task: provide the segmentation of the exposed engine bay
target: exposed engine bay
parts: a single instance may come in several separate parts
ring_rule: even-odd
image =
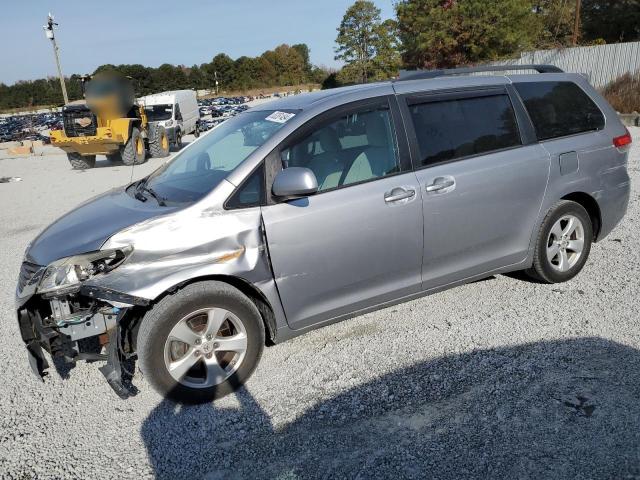
[[[134,355],[135,348],[133,331],[142,312],[136,316],[136,306],[90,298],[95,291],[89,290],[48,298],[44,295],[33,296],[18,313],[21,334],[27,348],[31,368],[38,377],[42,379],[50,366],[44,352],[45,350],[55,361],[73,365],[78,359],[90,362],[99,361],[108,362],[99,369],[115,392],[124,399],[136,393],[135,388],[123,381],[123,363]]]

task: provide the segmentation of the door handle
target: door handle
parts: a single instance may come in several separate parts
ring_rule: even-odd
[[[415,196],[415,190],[411,189],[405,189],[401,187],[397,187],[386,193],[384,199],[386,203],[396,202],[402,200],[409,199]]]
[[[455,181],[452,177],[447,178],[441,177],[437,177],[432,184],[426,186],[426,192],[437,192],[455,186]]]

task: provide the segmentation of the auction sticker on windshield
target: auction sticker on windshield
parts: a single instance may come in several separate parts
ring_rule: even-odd
[[[266,118],[267,121],[270,121],[278,123],[285,123],[293,117],[296,115],[294,113],[290,113],[278,111],[275,111],[267,117]]]

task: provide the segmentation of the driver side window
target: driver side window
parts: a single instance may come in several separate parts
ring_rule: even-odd
[[[281,156],[284,168],[293,167],[306,167],[313,171],[318,181],[318,192],[325,191],[367,181],[400,172],[400,167],[396,137],[387,102],[378,105],[363,107],[337,116],[324,122],[302,140],[286,149]]]

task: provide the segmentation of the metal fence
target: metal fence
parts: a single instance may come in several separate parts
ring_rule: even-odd
[[[614,44],[546,50],[540,50],[522,53],[519,59],[495,62],[490,64],[495,65],[552,64],[567,72],[586,74],[590,82],[595,88],[602,88],[611,82],[628,73],[640,75],[640,41]]]

